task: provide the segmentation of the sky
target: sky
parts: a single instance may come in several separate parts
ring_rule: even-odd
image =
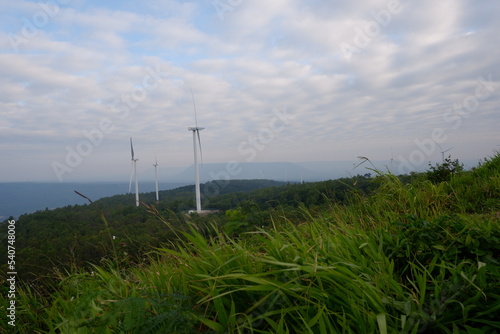
[[[396,161],[401,173],[441,160],[442,150],[456,159],[482,159],[500,148],[500,46],[498,42],[500,2],[464,0],[349,0],[198,0],[94,1],[72,0],[0,1],[0,182],[35,181],[64,182],[99,180],[128,180],[131,166],[130,140],[132,136],[139,173],[151,172],[156,157],[161,167],[186,167],[193,164],[193,138],[190,126],[204,127],[200,134],[204,163],[223,163],[232,171],[242,162],[360,161],[355,157]]]

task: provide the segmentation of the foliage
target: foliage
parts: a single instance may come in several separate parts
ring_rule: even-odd
[[[410,215],[403,220],[395,223],[396,233],[392,237],[392,244],[396,246],[392,251],[395,256],[401,258],[412,258],[423,264],[429,263],[436,257],[447,262],[465,261],[480,262],[492,265],[498,263],[495,259],[500,243],[500,232],[490,220],[468,221],[456,215],[439,217],[433,221],[429,221]],[[406,270],[402,270],[401,275],[407,274]]]
[[[151,208],[148,203],[155,203],[154,192],[141,196],[144,205],[135,208],[132,194],[119,195],[95,201],[90,205],[77,205],[51,210],[46,210],[21,216],[16,223],[17,244],[16,248],[18,259],[16,265],[21,280],[40,285],[50,284],[57,278],[56,271],[72,272],[77,268],[89,269],[91,264],[100,264],[103,260],[115,259],[123,265],[130,265],[134,263],[144,263],[148,261],[146,254],[163,243],[177,239],[171,228],[183,230],[189,221],[194,221],[199,225],[216,224],[229,234],[240,233],[253,229],[257,226],[268,226],[270,222],[270,213],[277,207],[286,206],[293,210],[301,205],[314,206],[327,205],[331,198],[342,202],[346,200],[346,193],[350,188],[349,183],[355,184],[360,191],[367,190],[370,184],[369,179],[357,175],[351,180],[346,179],[306,184],[289,184],[268,180],[250,180],[212,181],[202,185],[203,203],[214,209],[223,210],[235,210],[243,215],[236,219],[222,212],[207,218],[186,215],[186,211],[193,207],[194,186],[187,186],[162,192],[162,201],[155,204],[155,210],[163,217],[169,221],[168,225],[156,216],[150,214]],[[7,239],[0,237],[0,244],[4,245]],[[3,228],[6,234],[6,224],[0,227],[0,236]]]
[[[122,228],[133,229],[135,223],[145,229],[157,223],[167,238],[133,261],[125,256],[123,248],[118,248],[116,257],[103,247],[105,262],[85,267],[76,264],[67,274],[56,270],[54,275],[58,283],[45,290],[29,284],[19,284],[17,326],[18,332],[63,333],[408,333],[494,333],[500,331],[500,268],[500,222],[499,209],[500,155],[471,170],[454,173],[448,181],[437,182],[417,177],[410,180],[389,174],[308,185],[288,185],[235,195],[240,203],[223,212],[206,217],[196,215],[188,216],[157,206],[104,208],[111,234],[123,225],[107,210],[126,211],[119,219],[130,219]],[[101,235],[103,244],[111,242],[105,232],[105,224],[96,220],[94,224]],[[316,188],[320,195],[312,202],[303,201]],[[94,209],[86,214],[96,217]],[[38,226],[29,224],[31,231]],[[75,214],[70,208],[64,212]],[[0,328],[8,327],[1,322]]]
[[[444,159],[443,163],[436,163],[434,167],[429,163],[429,169],[426,173],[427,178],[432,182],[442,182],[450,180],[451,176],[464,170],[463,165],[456,159],[452,161],[450,157]]]

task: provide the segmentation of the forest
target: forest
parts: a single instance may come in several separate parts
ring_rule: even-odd
[[[134,206],[133,194],[112,196],[94,201],[89,198],[89,205],[74,205],[52,210],[45,210],[30,214],[22,215],[17,221],[16,231],[17,267],[20,280],[45,284],[51,280],[51,274],[55,271],[67,271],[73,268],[85,268],[99,263],[110,256],[110,250],[113,245],[120,249],[121,261],[132,262],[139,262],[154,248],[176,238],[175,233],[161,219],[166,219],[178,230],[193,222],[200,227],[214,224],[230,234],[249,230],[253,227],[270,225],[270,212],[279,208],[291,213],[300,206],[313,207],[324,205],[331,200],[345,202],[350,187],[365,192],[374,187],[369,177],[359,175],[350,179],[342,179],[315,183],[293,184],[268,180],[248,180],[212,181],[201,185],[204,207],[217,212],[207,217],[201,217],[196,214],[187,214],[194,206],[194,186],[186,186],[160,192],[161,201],[156,204],[154,192],[141,194],[142,205],[138,207]],[[7,236],[7,221],[3,223],[1,232],[3,236]],[[1,246],[6,247],[8,239],[3,238]],[[110,246],[110,234],[113,241]],[[84,195],[75,190],[76,194]]]
[[[187,212],[194,207],[194,185],[160,192],[160,202],[155,202],[154,193],[141,194],[141,206],[135,208],[133,195],[119,195],[98,200],[88,199],[89,203],[22,215],[16,222],[17,313],[15,330],[21,333],[420,333],[483,333],[500,331],[500,180],[500,158],[498,154],[470,170],[465,171],[459,161],[448,158],[424,172],[398,176],[371,168],[366,158],[366,173],[341,179],[310,183],[286,183],[267,180],[220,180],[202,184],[202,205],[213,212],[207,215]],[[0,247],[7,250],[9,219],[0,224]],[[2,309],[7,314],[8,290],[6,283],[2,288]],[[2,281],[7,278],[7,256],[1,261]],[[5,317],[0,320],[0,328],[10,328]]]

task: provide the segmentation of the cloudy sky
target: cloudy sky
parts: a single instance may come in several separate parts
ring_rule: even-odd
[[[424,165],[441,159],[440,151],[453,147],[452,158],[479,159],[492,154],[500,146],[500,45],[498,41],[500,1],[431,0],[198,0],[94,1],[72,0],[12,1],[0,0],[0,181],[60,181],[128,179],[130,164],[129,137],[133,137],[139,171],[151,169],[156,153],[161,166],[190,166],[193,161],[192,135],[186,127],[196,125],[191,90],[196,104],[198,126],[207,128],[201,132],[204,163],[351,160],[361,155],[374,160],[395,160],[407,167]]]

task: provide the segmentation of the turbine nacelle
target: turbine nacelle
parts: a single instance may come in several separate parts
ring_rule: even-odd
[[[137,169],[136,162],[140,159],[135,158],[132,140],[132,138],[130,138],[131,156],[132,166],[130,178],[129,189],[129,194],[131,190],[132,180],[133,176],[135,179],[135,188],[136,206],[139,206],[139,199],[138,184],[137,173]]]
[[[156,153],[156,150],[154,154],[155,156],[155,164],[152,165],[155,167],[159,166],[159,165]]]
[[[445,161],[444,154],[454,148],[455,147],[448,148],[450,149],[443,150],[443,148],[437,143],[436,143],[439,148],[441,149],[442,159],[443,163]]]
[[[203,160],[202,156],[202,152],[200,135],[199,131],[205,129],[202,127],[198,127],[197,117],[196,112],[196,107],[193,93],[190,87],[191,97],[192,95],[194,113],[195,119],[195,127],[188,127],[188,131],[192,131],[193,133],[194,164],[195,170],[195,185],[196,211],[201,213],[201,203],[200,184],[198,164],[198,158],[196,136],[198,140],[198,144],[200,151],[200,156],[201,160]]]
[[[155,164],[153,165],[155,169],[155,181],[156,197],[156,201],[159,201],[159,197],[158,182],[158,175],[157,168],[159,165],[156,154],[156,151],[155,154]]]

